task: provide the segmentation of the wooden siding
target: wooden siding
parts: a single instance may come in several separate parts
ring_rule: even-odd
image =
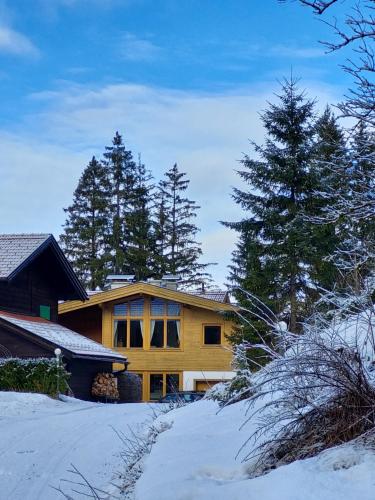
[[[113,348],[113,318],[112,311],[113,305],[107,303],[103,310],[103,344],[114,349],[128,357],[130,364],[128,368],[132,371],[165,371],[169,372],[180,371],[230,371],[232,356],[229,346],[225,338],[225,334],[230,334],[232,323],[225,320],[221,314],[193,307],[183,306],[181,320],[181,345],[180,349],[168,348],[150,348],[150,320],[146,317],[144,323],[144,349],[135,348],[131,349]],[[203,346],[203,324],[216,324],[222,326],[222,345]]]
[[[58,299],[59,299],[54,279],[53,272],[51,275],[52,263],[52,256],[47,253],[41,255],[28,267],[23,271],[13,280],[9,282],[5,281],[0,281],[0,309],[12,312],[35,316],[40,316],[40,305],[49,306],[51,312],[50,321],[57,321]],[[56,284],[58,278],[56,276]]]
[[[94,399],[91,394],[91,388],[95,375],[100,372],[112,372],[112,363],[79,359],[74,359],[69,361],[68,362],[66,368],[72,375],[69,381],[69,385],[75,397],[81,399],[90,401]]]
[[[73,311],[69,314],[61,315],[59,318],[59,323],[66,327],[83,335],[97,342],[102,343],[102,311],[99,306],[95,306],[88,309]]]
[[[1,346],[3,346],[9,351],[11,356],[16,357],[24,358],[39,357],[54,357],[53,352],[42,347],[19,335],[0,326],[0,354],[1,352]]]
[[[97,328],[94,324],[102,326],[102,344],[113,349],[128,357],[130,363],[129,370],[133,372],[155,371],[159,372],[206,371],[231,371],[232,354],[228,343],[224,336],[230,333],[232,328],[232,322],[225,320],[224,316],[217,312],[190,306],[183,306],[181,316],[181,345],[180,349],[168,348],[150,348],[150,327],[149,304],[150,299],[146,296],[145,312],[143,317],[144,323],[144,348],[114,348],[113,343],[113,309],[114,301],[102,305],[102,320],[98,315],[98,310],[94,307],[83,310],[71,311],[59,316],[61,323],[84,335],[89,331],[90,339]],[[203,328],[205,324],[220,325],[222,330],[222,345],[203,346]]]

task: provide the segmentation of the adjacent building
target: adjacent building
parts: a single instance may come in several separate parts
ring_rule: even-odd
[[[71,375],[70,386],[74,395],[82,399],[91,399],[91,387],[94,376],[99,372],[112,371],[113,362],[124,368],[127,364],[126,357],[120,352],[109,349],[98,342],[80,334],[57,323],[59,301],[74,300],[82,305],[89,298],[53,236],[49,234],[12,234],[10,235],[0,235],[0,357],[34,358],[39,357],[55,357],[55,350],[60,348],[63,361]]]

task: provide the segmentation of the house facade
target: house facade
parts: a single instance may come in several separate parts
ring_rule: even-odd
[[[127,364],[127,360],[122,354],[109,349],[99,343],[57,323],[58,301],[71,299],[82,303],[89,298],[53,236],[49,234],[13,234],[11,235],[0,235],[0,357],[34,358],[41,357],[54,358],[56,348],[61,351],[62,360],[71,376],[69,384],[74,395],[82,399],[91,399],[91,386],[95,375],[99,372],[112,371],[113,363],[118,363],[123,369]]]
[[[142,378],[143,388],[143,400],[152,401],[174,390],[205,390],[213,384],[233,377],[231,348],[226,339],[233,326],[226,314],[234,311],[234,306],[224,300],[218,294],[201,296],[168,288],[162,284],[158,285],[143,283],[127,283],[119,287],[90,295],[89,300],[83,303],[79,301],[68,301],[59,305],[59,322],[66,327],[74,329],[84,335],[125,356],[129,362],[128,370],[137,374]]]

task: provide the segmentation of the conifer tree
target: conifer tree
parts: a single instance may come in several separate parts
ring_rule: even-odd
[[[303,218],[312,205],[315,178],[312,171],[314,151],[314,103],[298,90],[296,80],[284,81],[278,104],[269,104],[269,109],[263,113],[262,120],[268,136],[263,147],[254,144],[255,151],[260,159],[253,159],[247,154],[242,161],[243,170],[239,171],[240,178],[250,186],[248,190],[234,189],[233,198],[245,212],[242,221],[223,223],[239,233],[239,241],[232,265],[230,280],[235,287],[254,288],[261,291],[260,297],[281,319],[286,320],[291,331],[298,331],[299,321],[304,313],[306,298],[313,290],[310,278],[314,257],[314,249],[311,245],[311,225]],[[254,309],[254,304],[249,303],[245,295],[237,288],[235,295],[240,304],[250,309]],[[255,316],[250,318],[250,324],[243,333],[248,338],[253,336],[257,321]]]
[[[152,177],[150,173],[142,162],[139,155],[139,160],[134,170],[134,183],[132,187],[132,191],[128,191],[129,205],[129,209],[124,215],[124,233],[126,253],[126,267],[128,272],[135,275],[137,281],[147,279],[153,275],[153,256],[155,252],[154,247],[154,237],[152,233],[151,200],[151,193],[152,187],[150,184]]]
[[[343,162],[347,153],[345,139],[343,131],[339,125],[335,116],[328,105],[323,113],[317,120],[315,126],[315,145],[311,172],[313,177],[313,188],[314,194],[311,198],[311,206],[307,207],[307,215],[316,221],[320,218],[324,219],[327,209],[334,203],[337,192],[342,183],[342,177],[334,166]],[[311,278],[318,288],[331,289],[338,278],[337,269],[333,261],[327,257],[333,254],[340,242],[337,224],[333,222],[322,224],[312,224],[311,229],[311,245],[314,250],[314,259],[312,263]],[[319,292],[317,288],[315,296],[311,297],[313,301],[318,298]]]
[[[72,205],[64,210],[67,214],[67,218],[64,228],[64,232],[59,238],[67,256],[71,260],[73,267],[79,278],[88,288],[92,290],[103,285],[106,273],[106,242],[108,235],[108,225],[110,214],[110,183],[104,166],[93,157],[81,176],[75,191]]]
[[[167,249],[167,220],[168,216],[167,212],[165,194],[159,185],[154,195],[154,207],[153,233],[154,243],[153,268],[155,277],[160,278],[167,273],[167,264],[165,256]]]
[[[363,282],[369,275],[374,273],[375,257],[375,223],[371,214],[372,210],[366,210],[366,206],[371,207],[375,185],[375,170],[374,166],[375,148],[374,135],[368,130],[368,126],[363,121],[359,121],[352,134],[348,154],[344,161],[336,162],[335,169],[340,179],[340,183],[336,193],[337,199],[331,206],[340,205],[336,211],[337,229],[340,240],[337,250],[333,255],[336,265],[340,269],[344,285],[357,292],[363,287]],[[356,207],[356,212],[362,206],[364,210],[364,215],[359,217],[353,212],[354,217],[351,216],[351,206]]]
[[[166,274],[182,275],[182,284],[186,287],[207,283],[211,278],[205,270],[209,264],[203,264],[198,261],[202,255],[201,244],[196,241],[196,236],[199,230],[194,223],[194,219],[197,215],[197,211],[200,207],[193,201],[184,196],[190,182],[186,177],[186,173],[180,172],[176,164],[165,173],[165,178],[160,182],[156,202],[156,211],[157,219],[155,224],[156,246],[159,256],[157,260],[159,275]]]
[[[108,245],[110,250],[112,266],[110,270],[116,274],[132,272],[126,262],[127,243],[126,239],[125,218],[130,211],[134,195],[135,175],[136,165],[133,159],[132,152],[126,149],[121,136],[117,131],[112,142],[112,146],[107,146],[104,155],[104,162],[106,166],[110,180],[111,204],[111,221]]]

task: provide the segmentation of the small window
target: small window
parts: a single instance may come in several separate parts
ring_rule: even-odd
[[[151,320],[151,339],[150,343],[151,347],[162,348],[164,345],[164,321],[162,320]]]
[[[151,316],[164,316],[165,312],[165,301],[161,299],[155,298],[151,300]]]
[[[42,305],[40,305],[40,312],[39,316],[44,319],[49,320],[51,319],[51,310],[50,306]]]
[[[217,345],[221,344],[221,326],[219,325],[205,325],[204,328],[204,344],[207,345]]]
[[[116,304],[114,307],[114,315],[117,316],[126,316],[127,314],[127,303],[122,303],[124,304]]]
[[[141,320],[130,320],[130,347],[142,348],[143,346],[143,321]]]
[[[125,320],[116,320],[114,323],[114,347],[122,347],[126,348],[127,340],[127,321]]]

